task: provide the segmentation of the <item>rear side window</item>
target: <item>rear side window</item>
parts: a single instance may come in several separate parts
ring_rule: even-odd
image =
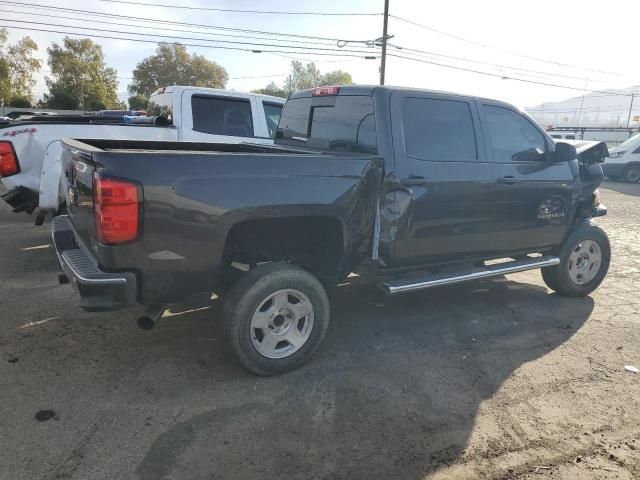
[[[436,99],[414,98],[406,98],[403,103],[403,121],[406,150],[408,156],[415,159],[433,161],[475,161],[477,157],[476,139],[470,107],[468,103],[457,101]]]
[[[516,161],[544,161],[545,143],[543,134],[523,115],[506,108],[488,105],[484,105],[484,112],[494,154],[494,161],[501,163]]]
[[[147,110],[147,115],[152,116],[164,116],[171,124],[173,121],[173,114],[172,110],[173,100],[173,93],[163,93],[161,94],[156,94],[151,96]]]
[[[377,153],[377,139],[373,103],[373,99],[368,96],[333,96],[295,98],[287,101],[283,110],[276,138],[276,143],[289,145],[304,146],[316,149],[329,151]]]
[[[201,95],[194,95],[191,100],[193,121],[193,130],[204,133],[211,134],[244,137],[253,137],[254,133],[251,106],[249,100]]]
[[[282,105],[278,104],[263,102],[263,106],[268,133],[271,138],[275,138],[278,125],[282,111]]]

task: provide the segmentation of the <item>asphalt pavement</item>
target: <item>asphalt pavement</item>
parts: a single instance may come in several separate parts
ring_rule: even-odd
[[[3,203],[0,213],[0,480],[79,479],[305,479],[640,478],[640,375],[624,370],[624,365],[640,366],[640,184],[607,183],[601,190],[610,215],[598,221],[609,233],[614,248],[610,276],[590,298],[568,299],[549,292],[537,271],[395,297],[383,297],[376,288],[356,278],[339,288],[332,305],[332,324],[325,342],[310,363],[297,371],[277,377],[259,378],[244,371],[225,348],[220,327],[221,304],[190,312],[170,311],[151,332],[138,329],[133,315],[127,312],[92,314],[80,310],[72,287],[57,284],[57,260],[50,243],[48,226],[35,227],[32,216],[11,214]]]

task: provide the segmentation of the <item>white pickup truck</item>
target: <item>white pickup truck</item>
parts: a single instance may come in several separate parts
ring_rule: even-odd
[[[198,87],[170,86],[159,89],[151,95],[146,117],[63,116],[37,117],[20,121],[0,123],[0,177],[7,191],[2,197],[17,212],[33,212],[38,209],[36,224],[41,224],[46,213],[56,213],[64,204],[64,194],[61,190],[61,167],[62,139],[70,137],[76,139],[102,139],[199,142],[204,143],[237,143],[246,142],[271,144],[275,135],[284,99],[275,97]]]

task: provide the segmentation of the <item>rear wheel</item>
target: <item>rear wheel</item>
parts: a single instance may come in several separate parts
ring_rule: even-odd
[[[594,225],[584,225],[577,228],[568,238],[559,253],[560,264],[556,266],[543,268],[542,273],[543,279],[549,288],[565,296],[586,296],[596,289],[604,279],[608,271],[610,260],[610,244],[607,235],[601,228]]]
[[[278,262],[259,266],[244,274],[231,288],[225,300],[224,315],[226,337],[230,346],[244,367],[259,375],[271,375],[283,373],[299,367],[313,355],[321,343],[328,328],[330,310],[328,297],[322,285],[313,275],[292,264]]]
[[[640,181],[640,165],[631,165],[626,167],[623,173],[623,177],[625,181],[632,183],[636,183]]]

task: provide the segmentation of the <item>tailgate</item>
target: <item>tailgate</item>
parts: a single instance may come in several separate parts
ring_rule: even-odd
[[[76,231],[77,237],[86,245],[90,245],[90,239],[95,236],[95,224],[93,200],[93,177],[95,170],[95,165],[92,158],[93,154],[93,147],[73,140],[64,140],[64,151],[62,157],[63,179],[62,183],[69,217]]]

